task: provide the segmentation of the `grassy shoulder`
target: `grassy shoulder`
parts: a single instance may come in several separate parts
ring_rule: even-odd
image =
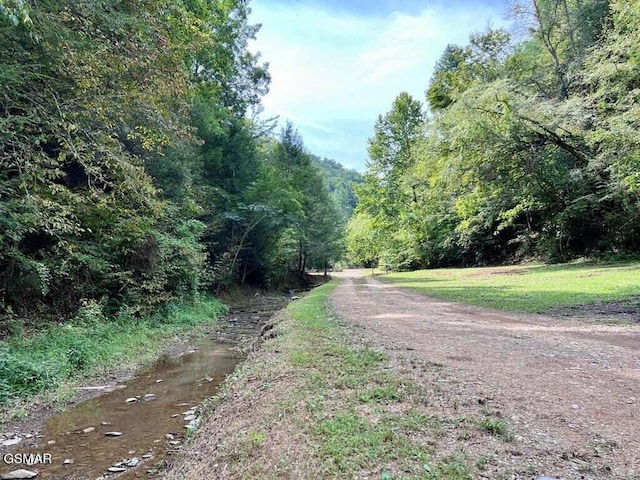
[[[436,455],[433,447],[446,427],[447,420],[433,416],[423,403],[424,397],[411,380],[394,370],[387,355],[357,338],[357,330],[336,320],[328,306],[328,297],[337,283],[333,281],[312,291],[309,295],[289,305],[275,326],[273,338],[266,341],[227,382],[225,390],[213,401],[209,416],[168,475],[169,479],[192,480],[206,478],[233,479],[330,479],[357,478],[437,480],[442,479],[460,480],[473,478],[474,462],[453,452]]]
[[[610,302],[619,302],[628,303],[630,308],[638,308],[640,293],[640,262],[631,263],[538,265],[456,269],[440,269],[388,274],[378,277],[383,281],[415,290],[421,293],[441,298],[480,306],[520,312],[544,313],[559,309]]]
[[[0,342],[0,405],[3,421],[25,416],[29,398],[39,394],[41,402],[52,403],[68,400],[75,393],[74,385],[85,379],[104,376],[109,373],[127,370],[152,361],[159,357],[170,339],[179,334],[191,331],[200,324],[214,322],[218,316],[226,311],[225,305],[211,297],[203,297],[188,303],[172,304],[153,316],[140,318],[124,314],[115,319],[106,319],[97,303],[88,303],[79,312],[73,320],[61,325],[53,325],[42,331],[26,337],[17,332],[11,337]]]

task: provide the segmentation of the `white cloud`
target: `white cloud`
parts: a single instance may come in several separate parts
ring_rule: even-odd
[[[367,72],[366,79],[369,83],[374,83],[406,69],[412,68],[423,60],[428,42],[438,38],[435,22],[435,14],[425,11],[421,17],[414,17],[397,13],[392,16],[389,22],[374,40],[373,44],[364,51],[357,60],[358,66]]]
[[[359,17],[352,14],[332,12],[307,5],[279,5],[271,0],[254,0],[252,21],[263,25],[252,48],[262,52],[262,58],[269,63],[272,80],[270,92],[263,100],[266,115],[279,115],[296,123],[309,149],[318,155],[327,156],[362,169],[366,158],[366,138],[371,135],[377,116],[386,112],[397,94],[405,90],[422,101],[435,63],[448,43],[466,44],[470,33],[486,29],[490,18],[494,26],[500,23],[499,12],[487,6],[467,6],[458,9],[426,8],[419,14],[413,15],[397,11],[386,17]],[[344,120],[351,120],[360,130],[344,136]],[[341,151],[338,141],[345,142]]]

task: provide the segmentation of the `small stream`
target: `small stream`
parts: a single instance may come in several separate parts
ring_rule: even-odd
[[[39,434],[31,438],[25,438],[12,450],[12,454],[40,454],[39,462],[33,465],[0,462],[0,475],[19,469],[27,469],[39,473],[36,479],[124,479],[155,478],[179,450],[190,430],[197,427],[202,401],[216,394],[222,381],[233,371],[242,357],[235,346],[238,341],[256,338],[263,323],[287,302],[285,298],[255,299],[250,306],[234,311],[221,321],[217,332],[196,342],[192,350],[177,357],[169,357],[139,372],[135,377],[114,386],[96,387],[108,392],[85,401],[49,419]]]

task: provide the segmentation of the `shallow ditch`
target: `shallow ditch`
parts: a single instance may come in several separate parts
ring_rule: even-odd
[[[249,298],[236,307],[215,326],[215,330],[203,338],[191,342],[192,347],[180,355],[168,357],[157,363],[138,372],[131,378],[114,384],[89,387],[104,393],[74,406],[48,419],[39,431],[32,434],[17,434],[14,440],[21,439],[0,461],[0,479],[7,473],[21,469],[39,473],[36,479],[124,479],[153,478],[161,473],[181,447],[190,430],[197,428],[202,401],[216,394],[222,381],[233,371],[243,356],[242,351],[257,338],[262,327],[291,297],[258,296]],[[30,458],[37,463],[10,462],[19,458],[17,454],[35,454]]]

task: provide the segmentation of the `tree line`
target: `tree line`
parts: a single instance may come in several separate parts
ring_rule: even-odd
[[[69,318],[88,305],[106,315],[140,315],[176,299],[189,298],[203,291],[217,292],[239,282],[276,287],[311,266],[321,268],[341,255],[343,214],[327,188],[322,172],[290,123],[274,136],[275,121],[259,120],[260,100],[269,86],[268,65],[246,47],[259,28],[248,23],[249,7],[247,0],[0,0],[0,303],[0,335],[8,334],[15,322]]]
[[[348,243],[352,258],[365,263],[381,262],[398,269],[511,262],[534,258],[564,260],[587,256],[634,254],[640,250],[640,106],[640,2],[636,0],[533,0],[512,5],[512,29],[492,29],[470,36],[468,45],[448,45],[437,63],[427,89],[426,106],[405,92],[398,94],[389,112],[378,117],[370,143],[365,183],[357,189],[358,207],[348,226]]]

